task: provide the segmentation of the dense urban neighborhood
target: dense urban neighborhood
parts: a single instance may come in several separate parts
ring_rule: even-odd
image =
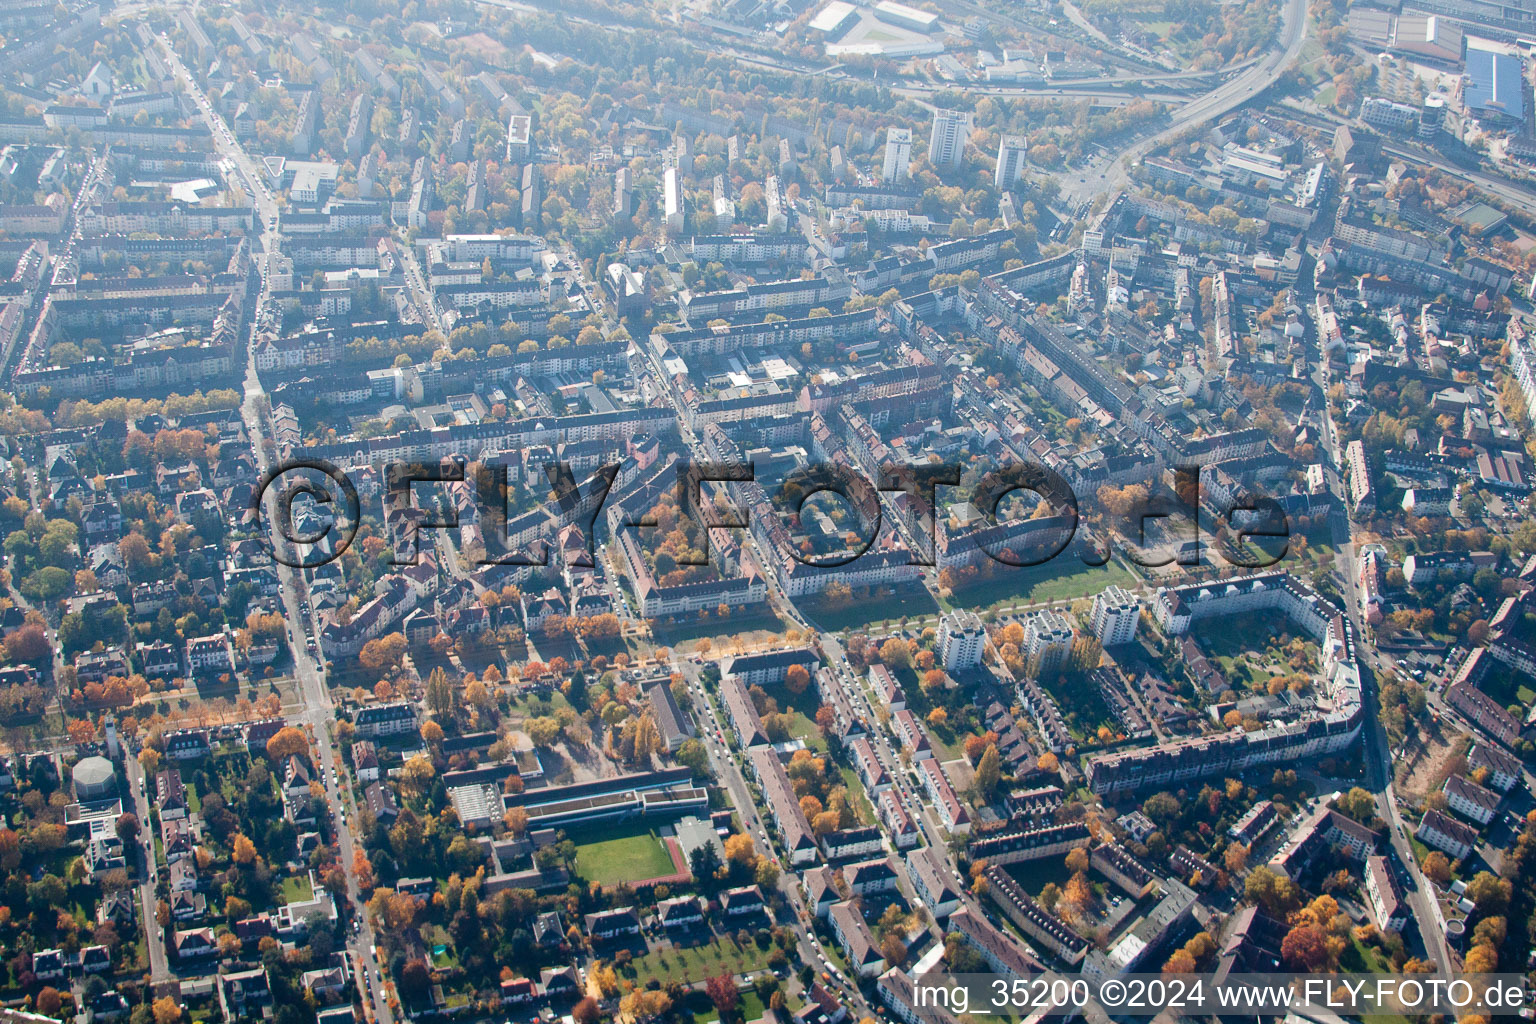
[[[387,1024],[408,1020],[852,1024],[989,1019],[922,994],[926,977],[1067,978],[1526,974],[1536,968],[1536,126],[1534,0],[916,0],[426,0],[398,5],[222,0],[12,0],[0,9],[0,1010],[4,1022]],[[995,1019],[1130,1019],[1066,986]],[[1287,1022],[1359,1020],[1297,1010]]]

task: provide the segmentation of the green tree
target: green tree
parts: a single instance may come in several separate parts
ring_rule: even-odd
[[[451,720],[454,708],[453,691],[443,668],[439,665],[430,672],[426,687],[425,698],[429,709],[435,717],[441,720]]]
[[[1510,882],[1487,871],[1480,871],[1468,884],[1466,894],[1474,903],[1478,912],[1484,915],[1500,915],[1507,909],[1513,893],[1513,888]]]
[[[1358,822],[1368,825],[1374,820],[1376,807],[1375,798],[1370,792],[1360,787],[1353,787],[1336,800],[1335,807],[1341,813]]]
[[[674,756],[678,763],[688,767],[701,774],[706,773],[708,766],[708,756],[707,751],[703,743],[696,739],[690,738],[680,745]]]
[[[46,566],[29,574],[21,583],[19,589],[23,595],[35,601],[52,602],[61,598],[68,593],[73,583],[73,575],[65,569],[54,566]]]
[[[1000,778],[1001,770],[1000,755],[995,744],[989,744],[978,763],[975,775],[977,790],[985,798],[990,799],[997,787]]]

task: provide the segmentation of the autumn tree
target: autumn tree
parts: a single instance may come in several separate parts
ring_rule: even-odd
[[[649,763],[650,759],[661,749],[662,743],[659,731],[653,715],[649,710],[630,722],[626,728],[625,747],[632,749],[632,759],[643,764]]]
[[[727,837],[724,843],[724,848],[727,861],[738,863],[749,867],[756,859],[755,844],[750,836],[743,833],[737,833]]]
[[[733,975],[728,972],[723,972],[718,975],[705,977],[705,990],[711,1002],[718,1011],[723,1020],[733,1014],[739,1000],[739,994]]]
[[[1437,850],[1432,850],[1424,858],[1421,868],[1425,876],[1439,885],[1443,885],[1449,881],[1452,875],[1450,861],[1445,854]]]
[[[1340,795],[1335,802],[1335,807],[1339,812],[1360,823],[1370,825],[1376,814],[1376,804],[1374,795],[1367,790],[1357,786]]]
[[[978,763],[989,744],[995,743],[996,735],[990,731],[986,733],[968,735],[963,742],[963,750],[967,760],[974,765]]]
[[[232,858],[235,863],[242,866],[248,866],[254,863],[257,857],[257,852],[254,844],[251,839],[242,834],[236,834],[232,846]]]
[[[37,1012],[42,1015],[52,1017],[58,1014],[63,1004],[62,996],[57,989],[51,986],[44,986],[36,995],[34,1005]]]
[[[356,846],[353,851],[352,866],[352,872],[356,879],[359,890],[366,896],[370,895],[375,886],[375,880],[372,865],[365,850],[360,846]]]
[[[542,716],[529,720],[525,725],[525,730],[535,746],[542,748],[550,748],[558,738],[561,731],[560,721],[552,716]]]
[[[424,793],[436,775],[436,770],[430,759],[422,754],[417,754],[405,762],[401,769],[401,778],[403,783],[417,793]]]
[[[1070,922],[1077,921],[1094,903],[1093,891],[1085,873],[1077,872],[1068,881],[1063,890],[1057,909],[1058,915]]]
[[[1498,969],[1498,950],[1492,946],[1484,944],[1474,946],[1468,951],[1464,959],[1464,971],[1471,974],[1488,973],[1495,973]]]
[[[691,738],[683,741],[673,756],[678,763],[690,768],[699,773],[705,772],[709,764],[708,753],[703,743],[696,739]]]
[[[1248,900],[1261,906],[1270,916],[1285,919],[1298,902],[1299,894],[1294,882],[1265,865],[1261,865],[1252,870],[1245,881],[1245,895]]]
[[[635,1020],[647,1020],[662,1016],[671,1009],[672,999],[665,991],[645,989],[637,989],[624,996],[620,1001],[619,1007],[622,1014]]]
[[[5,638],[3,646],[6,654],[12,661],[23,662],[33,662],[51,656],[53,650],[44,626],[35,622],[28,622],[18,628]]]
[[[403,634],[396,632],[370,640],[365,644],[358,655],[359,664],[371,671],[384,671],[397,667],[408,648],[407,641]]]
[[[1195,972],[1196,966],[1194,959],[1186,950],[1181,948],[1173,953],[1165,963],[1162,969],[1163,974],[1182,974]]]
[[[140,833],[141,826],[137,815],[131,812],[125,812],[118,817],[115,823],[115,833],[124,844],[131,844],[136,840]]]
[[[182,1019],[182,1009],[179,1003],[173,996],[163,996],[154,1000],[152,1007],[152,1013],[155,1024],[176,1024]]]
[[[1302,924],[1291,928],[1282,941],[1281,951],[1284,961],[1294,969],[1306,971],[1319,971],[1328,963],[1329,953],[1325,932],[1315,924]]]
[[[267,757],[275,763],[285,762],[288,757],[306,755],[309,750],[308,738],[301,729],[291,726],[285,726],[272,735],[266,743]]]
[[[398,982],[401,993],[412,999],[418,999],[425,996],[431,983],[431,973],[425,961],[417,956],[406,961],[399,972]]]
[[[893,637],[886,640],[879,648],[879,656],[881,661],[888,666],[904,668],[910,666],[911,656],[910,647],[906,641],[899,637]]]
[[[798,695],[804,693],[810,685],[811,677],[807,669],[802,665],[797,664],[792,666],[786,671],[785,682],[786,688],[792,693]]]

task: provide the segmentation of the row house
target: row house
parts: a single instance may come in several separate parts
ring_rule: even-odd
[[[907,859],[907,873],[917,895],[936,919],[941,921],[962,907],[963,898],[947,858],[930,847],[925,847],[911,854]]]
[[[416,592],[398,576],[381,578],[379,582],[385,585],[383,591],[363,606],[344,624],[331,616],[322,628],[320,638],[321,649],[328,659],[343,659],[356,655],[368,641],[383,635],[415,608],[418,600]]]
[[[1399,933],[1407,923],[1409,906],[1403,898],[1401,887],[1386,858],[1379,855],[1372,855],[1367,861],[1364,877],[1364,887],[1374,922],[1385,933]]]
[[[971,826],[970,816],[960,801],[937,759],[931,757],[920,762],[920,772],[925,790],[932,801],[944,827],[952,833],[969,833]]]
[[[1485,827],[1493,820],[1501,799],[1498,793],[1461,776],[1449,776],[1444,785],[1443,790],[1449,811]]]
[[[1479,846],[1479,839],[1477,830],[1436,810],[1428,810],[1415,833],[1415,837],[1428,846],[1442,851],[1454,860],[1463,860]]]
[[[860,736],[854,738],[847,743],[846,748],[851,756],[854,767],[866,789],[872,796],[881,793],[893,785],[889,774],[879,760],[872,744],[867,737]]]
[[[903,746],[911,752],[914,760],[925,761],[935,757],[926,732],[910,710],[903,708],[895,712],[892,718],[893,726],[897,737]]]
[[[1479,743],[1472,748],[1468,755],[1468,767],[1474,771],[1482,769],[1488,773],[1486,781],[1492,788],[1507,794],[1523,777],[1524,768],[1519,760],[1506,752],[1485,743]]]
[[[897,874],[886,857],[881,857],[876,859],[849,864],[842,868],[843,875],[850,891],[856,896],[868,896],[890,892],[897,889]]]
[[[1047,949],[1069,965],[1074,966],[1082,962],[1091,944],[1056,916],[1042,907],[1003,867],[992,865],[986,868],[987,894],[1025,935]]]
[[[783,766],[772,748],[758,746],[748,750],[748,761],[761,788],[767,809],[777,827],[791,867],[814,863],[818,855],[818,847],[809,822],[801,808]]]
[[[363,707],[354,713],[352,721],[357,735],[369,739],[417,732],[418,726],[416,711],[411,704],[401,701]]]
[[[898,850],[909,849],[917,844],[920,838],[920,831],[903,805],[899,796],[894,789],[885,789],[874,801],[877,814],[892,842]]]
[[[828,916],[830,929],[844,952],[853,971],[858,979],[876,977],[884,969],[885,961],[857,903],[850,901],[841,901],[831,906]]]
[[[883,847],[883,839],[879,828],[872,826],[857,826],[852,828],[833,830],[821,837],[822,850],[829,861],[871,856],[881,851]]]
[[[1082,822],[1067,823],[989,833],[971,843],[966,853],[973,862],[983,860],[990,864],[1003,866],[1064,855],[1075,848],[1088,845],[1091,834]]]

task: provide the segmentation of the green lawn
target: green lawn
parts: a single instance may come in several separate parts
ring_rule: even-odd
[[[456,954],[455,945],[449,933],[440,926],[434,925],[421,931],[422,936],[427,945],[432,966],[442,969],[447,969],[459,966],[459,960]]]
[[[529,717],[552,715],[562,708],[570,707],[568,699],[559,691],[555,690],[536,696],[530,693],[512,699],[509,703],[509,711]]]
[[[1114,559],[1100,568],[1088,566],[1066,553],[1042,565],[1018,568],[999,565],[991,578],[978,580],[955,590],[944,602],[948,608],[984,609],[1019,604],[1033,604],[1075,599],[1095,594],[1112,584],[1132,588],[1139,581],[1130,570]]]
[[[910,619],[919,619],[936,615],[941,611],[927,589],[920,585],[912,585],[866,599],[855,599],[842,607],[832,607],[818,600],[804,599],[797,602],[797,606],[810,621],[825,631],[834,632],[869,629],[877,622],[896,621],[904,616]]]
[[[1506,707],[1512,703],[1528,704],[1536,694],[1523,677],[1504,666],[1495,663],[1492,670],[1486,674],[1480,688]]]
[[[737,1008],[737,1019],[745,1021],[757,1021],[764,1017],[766,1008],[754,989],[749,988],[741,993]],[[695,1021],[701,1024],[710,1024],[719,1020],[721,1016],[711,1003],[704,1017],[695,1017]]]
[[[732,939],[721,937],[699,945],[655,950],[635,959],[631,966],[636,978],[646,980],[655,977],[665,984],[674,980],[685,983],[692,982],[727,971],[738,973],[766,969],[770,950],[759,948],[755,942],[739,948]]]
[[[1048,683],[1042,679],[1041,684],[1057,702],[1070,733],[1079,740],[1092,739],[1101,726],[1108,726],[1112,733],[1120,728],[1118,721],[1112,716],[1097,687],[1087,676],[1077,673],[1068,673]]]
[[[1017,880],[1030,894],[1038,896],[1047,884],[1053,883],[1060,887],[1064,887],[1073,874],[1065,868],[1065,855],[1057,857],[1043,858],[1007,867],[1005,870]]]
[[[876,823],[874,811],[863,786],[862,782],[852,768],[838,764],[837,769],[848,791],[853,810],[862,825],[872,825]]]
[[[578,848],[576,870],[581,877],[608,887],[673,874],[674,866],[668,851],[653,831],[618,825],[603,832],[595,831],[583,838],[568,833]]]
[[[814,721],[814,717],[819,707],[816,697],[816,687],[810,686],[800,694],[793,693],[782,682],[766,684],[764,691],[777,705],[779,710],[791,716],[790,732],[792,737],[802,740],[810,748],[819,753],[826,751],[827,745]]]
[[[699,639],[708,638],[714,641],[717,650],[726,650],[730,644],[720,638],[731,636],[741,636],[749,638],[754,634],[772,634],[781,635],[791,626],[765,606],[755,606],[751,609],[740,610],[722,619],[713,614],[702,620],[692,616],[685,616],[677,623],[658,622],[652,632],[653,638],[657,645],[675,648],[686,645],[690,646]]]
[[[960,759],[964,757],[963,740],[957,732],[946,727],[941,734],[941,730],[930,727],[928,730],[932,747],[941,761],[951,761]]]
[[[827,743],[814,721],[798,709],[791,709],[789,713],[792,719],[790,732],[793,737],[805,743],[807,747],[818,753],[825,753],[827,749]]]
[[[286,903],[303,902],[313,898],[313,890],[307,874],[288,876],[282,879],[280,890],[281,897]]]
[[[185,789],[189,813],[198,814],[201,812],[201,799],[196,784],[189,779],[185,779]]]
[[[1344,950],[1340,958],[1340,966],[1349,973],[1384,974],[1393,974],[1391,961],[1376,948],[1362,944],[1358,939],[1351,938],[1351,945]]]

